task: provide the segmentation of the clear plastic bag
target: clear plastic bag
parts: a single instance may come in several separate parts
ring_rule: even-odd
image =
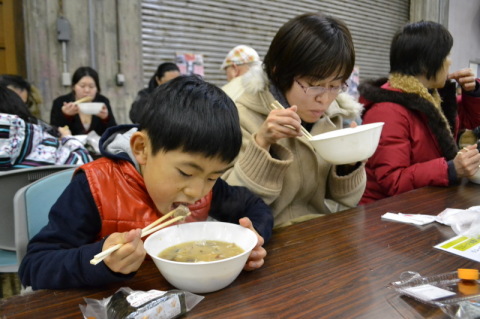
[[[127,287],[122,287],[113,295],[102,300],[98,300],[85,297],[86,305],[80,305],[80,308],[85,318],[108,319],[135,319],[146,318],[167,319],[176,318],[188,312],[200,302],[205,297],[181,290],[176,290],[162,291],[158,290],[142,291],[135,291]]]
[[[444,224],[452,227],[452,229],[457,235],[461,235],[469,237],[476,237],[480,236],[480,206],[474,206],[465,210],[448,208],[443,211],[437,215],[437,221]]]

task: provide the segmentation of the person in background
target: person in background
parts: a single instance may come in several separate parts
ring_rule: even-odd
[[[50,124],[61,127],[67,125],[70,129],[73,135],[77,135],[86,134],[94,130],[100,136],[104,133],[106,129],[116,125],[116,121],[108,98],[100,94],[101,90],[100,86],[98,73],[93,69],[89,67],[80,67],[74,73],[72,77],[72,92],[54,99],[51,111]],[[93,100],[90,102],[99,102],[104,104],[101,110],[98,114],[94,115],[85,114],[81,113],[78,105],[73,102],[85,97],[89,97]]]
[[[219,221],[239,224],[257,233],[258,243],[249,256],[244,270],[255,270],[263,265],[266,252],[262,245],[271,237],[273,224],[272,210],[259,198],[243,187],[232,187],[219,178],[239,152],[242,138],[238,115],[235,105],[221,89],[195,76],[182,76],[174,79],[156,89],[149,98],[144,114],[139,120],[139,125],[122,125],[108,130],[102,137],[101,146],[104,157],[77,169],[70,184],[53,206],[49,214],[49,223],[29,243],[26,255],[19,268],[19,275],[24,286],[30,286],[34,289],[57,289],[106,285],[110,283],[125,281],[133,277],[146,256],[140,230],[181,204],[188,206],[193,216],[187,217],[187,222],[212,218]],[[89,264],[94,255],[120,243],[125,244],[97,265]]]
[[[65,127],[57,128],[51,127],[37,119],[31,114],[27,106],[16,93],[5,87],[0,85],[0,125],[2,129],[0,133],[0,170],[6,170],[46,165],[65,164],[80,165],[92,161],[92,158],[81,142],[71,136],[71,132]]]
[[[479,169],[480,155],[476,145],[468,145],[459,150],[456,143],[456,138],[460,128],[472,129],[480,125],[480,96],[479,81],[475,79],[471,69],[463,69],[449,74],[451,61],[450,54],[453,44],[453,39],[449,31],[440,24],[433,22],[421,21],[405,25],[392,39],[390,51],[390,77],[362,83],[359,87],[361,101],[365,103],[365,111],[363,115],[363,123],[385,122],[377,150],[367,163],[366,168],[368,180],[361,204],[368,203],[426,186],[447,186],[457,184],[462,177],[472,176]],[[455,81],[462,86],[462,94],[457,105]]]
[[[301,134],[301,125],[313,135],[343,128],[342,123],[345,118],[354,119],[361,110],[361,105],[346,93],[345,81],[349,78],[355,63],[355,52],[350,32],[343,22],[333,17],[319,13],[307,13],[293,18],[281,27],[272,41],[264,60],[265,74],[262,68],[255,68],[225,85],[223,89],[235,102],[239,111],[243,137],[242,150],[233,167],[222,176],[229,184],[245,186],[264,199],[274,210],[275,228],[321,216],[348,207],[356,206],[364,191],[366,180],[364,164],[359,162],[346,165],[333,165],[327,162],[316,153],[307,138]],[[278,101],[284,108],[272,110],[271,103]]]
[[[138,123],[138,120],[145,105],[146,101],[155,88],[162,84],[167,82],[181,75],[180,70],[176,64],[171,62],[166,62],[159,65],[155,73],[151,78],[149,82],[148,87],[139,91],[136,98],[132,104],[131,109],[129,113],[130,120],[134,123]]]
[[[225,72],[227,77],[227,81],[230,81],[235,78],[244,74],[249,71],[252,66],[261,66],[261,61],[259,56],[255,49],[245,45],[238,45],[231,50],[227,55],[224,60],[221,66],[221,70]]]
[[[36,117],[40,117],[40,110],[39,106],[41,105],[43,101],[41,95],[39,91],[35,86],[31,84],[21,76],[19,75],[4,74],[0,76],[0,85],[5,86],[10,89],[14,91],[20,96],[22,100],[29,108],[31,113]]]

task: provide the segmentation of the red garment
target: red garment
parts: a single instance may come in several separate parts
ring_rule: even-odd
[[[102,228],[100,238],[107,236],[115,232],[124,232],[132,229],[145,227],[162,216],[162,213],[157,210],[145,187],[144,180],[132,164],[126,161],[116,161],[106,158],[101,158],[77,169],[85,172],[94,200],[96,204],[102,220]],[[187,217],[186,222],[207,220],[212,198],[212,190],[207,195],[189,207],[192,216]],[[112,183],[112,179],[116,182]]]
[[[459,129],[464,128],[473,129],[480,124],[480,98],[475,97],[464,94],[460,104],[447,106],[451,111],[447,117],[450,123],[455,123],[453,139],[446,126],[428,120],[432,113],[438,112],[431,103],[412,94],[406,94],[390,87],[387,83],[380,87],[366,86],[363,92],[369,95],[368,101],[364,100],[366,110],[363,117],[363,123],[385,122],[382,132],[378,148],[372,157],[368,159],[366,166],[367,184],[365,192],[359,204],[364,204],[426,186],[449,186],[449,180],[447,160],[452,160],[452,146],[455,142]],[[453,95],[448,101],[456,101]],[[449,139],[445,138],[446,134],[450,135]],[[396,103],[391,100],[402,101]],[[437,133],[442,133],[443,138]],[[396,94],[396,98],[391,97]]]

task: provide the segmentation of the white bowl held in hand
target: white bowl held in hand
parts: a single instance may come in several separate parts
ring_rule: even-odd
[[[159,270],[166,280],[176,288],[196,293],[206,293],[216,291],[224,288],[233,282],[240,273],[245,265],[250,253],[257,243],[257,235],[251,230],[236,224],[219,222],[196,222],[180,224],[172,226],[162,229],[148,237],[144,244],[146,251],[151,257]],[[164,250],[172,246],[191,241],[201,241],[203,240],[210,240],[234,243],[245,251],[241,254],[228,258],[216,261],[192,263],[186,262],[178,262],[160,258],[157,256]]]
[[[356,126],[355,128],[347,128],[333,131],[313,136],[310,140],[315,149],[323,159],[333,164],[340,165],[354,163],[365,160],[372,156],[377,148],[384,123],[379,122]]]
[[[94,115],[98,114],[101,110],[104,104],[100,102],[92,102],[88,103],[82,103],[78,104],[81,113],[88,114]]]

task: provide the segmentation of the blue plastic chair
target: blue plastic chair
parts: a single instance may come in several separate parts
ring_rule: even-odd
[[[74,165],[47,165],[36,167],[15,169],[4,171],[0,171],[0,183],[2,190],[0,193],[0,249],[15,251],[14,218],[13,199],[17,191],[21,188],[46,176],[59,171],[75,167]],[[0,258],[0,268],[4,264]],[[0,250],[0,256],[4,255]]]
[[[20,189],[16,194],[14,199],[15,242],[18,265],[26,254],[27,247],[29,240],[41,230],[48,222],[48,217],[50,209],[70,182],[75,169],[68,169],[50,175],[43,178]]]

